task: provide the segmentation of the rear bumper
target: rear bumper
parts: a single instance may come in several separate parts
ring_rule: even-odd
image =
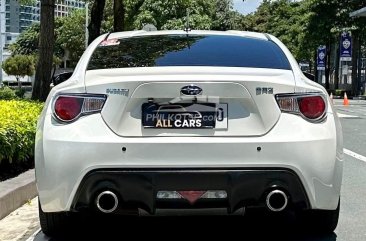
[[[236,170],[208,169],[204,170],[196,169],[177,170],[171,169],[149,170],[123,170],[119,169],[109,170],[95,170],[87,174],[81,183],[75,196],[71,209],[74,211],[79,211],[85,208],[95,208],[95,201],[97,196],[102,192],[107,190],[112,191],[118,196],[121,201],[118,207],[135,207],[143,209],[149,213],[154,214],[157,208],[227,208],[229,213],[231,213],[242,207],[265,207],[265,200],[268,193],[275,189],[279,189],[285,192],[289,198],[289,203],[288,208],[293,209],[308,209],[310,206],[304,189],[298,176],[293,172],[289,170],[273,169],[264,170],[258,169]],[[199,199],[192,204],[185,199],[158,199],[157,196],[158,191],[206,191],[208,190],[221,190],[227,192],[227,198],[219,199]]]
[[[106,125],[100,115],[96,114],[81,119],[69,125],[58,125],[52,122],[51,116],[46,115],[37,132],[36,149],[36,175],[40,201],[44,212],[55,212],[72,210],[79,189],[86,177],[99,170],[183,170],[205,170],[209,169],[218,170],[289,170],[296,175],[305,190],[309,205],[311,209],[336,209],[339,198],[342,179],[343,159],[343,153],[333,116],[329,114],[325,122],[317,124],[306,123],[302,118],[289,114],[282,114],[278,122],[271,131],[264,136],[252,137],[214,137],[194,136],[168,137],[126,138],[115,135]],[[154,211],[154,202],[150,201],[145,205]],[[238,204],[233,200],[228,206],[232,209]],[[178,179],[178,183],[185,187]]]

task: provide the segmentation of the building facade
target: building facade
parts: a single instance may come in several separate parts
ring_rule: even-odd
[[[57,0],[57,2],[55,12],[55,16],[57,17],[61,17],[68,16],[68,15],[72,10],[76,9],[85,8],[85,4],[83,1],[69,0]]]

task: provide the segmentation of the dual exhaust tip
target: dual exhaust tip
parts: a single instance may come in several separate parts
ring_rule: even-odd
[[[280,190],[273,190],[267,195],[266,199],[266,203],[267,207],[270,211],[277,212],[283,211],[287,206],[288,204],[288,197],[285,192],[284,192]]]
[[[117,196],[114,192],[110,191],[103,191],[97,196],[96,201],[96,205],[99,211],[100,211],[104,213],[112,213],[117,209],[119,201]],[[273,190],[267,195],[266,200],[266,205],[268,209],[274,212],[278,212],[282,211],[287,207],[288,203],[288,198],[285,192],[284,192],[280,190]]]
[[[103,191],[97,196],[96,201],[96,205],[99,211],[103,212],[104,213],[112,213],[117,209],[118,205],[118,198],[116,194],[114,192],[110,191]]]

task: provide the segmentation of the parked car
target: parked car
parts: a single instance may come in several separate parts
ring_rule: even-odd
[[[309,79],[313,81],[315,81],[315,75],[311,73],[307,72],[303,72],[304,75]]]
[[[336,227],[338,220],[343,157],[341,126],[325,89],[321,86],[305,78],[289,50],[274,36],[260,33],[233,31],[222,32],[210,31],[158,31],[152,32],[136,31],[102,35],[91,44],[79,62],[72,77],[65,82],[54,87],[49,95],[38,124],[35,155],[37,184],[40,204],[39,212],[42,231],[49,236],[63,231],[70,213],[82,212],[112,214],[122,214],[141,209],[153,215],[158,209],[175,208],[225,208],[230,214],[241,208],[262,208],[272,212],[294,212],[308,227],[324,232],[332,232]]]
[[[52,77],[52,83],[50,83],[54,86],[55,86],[66,81],[67,80],[72,76],[73,72],[62,72],[64,73],[60,73]]]

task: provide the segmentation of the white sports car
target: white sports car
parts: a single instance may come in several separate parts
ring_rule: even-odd
[[[52,89],[38,124],[36,143],[36,175],[40,206],[40,220],[43,233],[53,235],[63,230],[69,212],[99,212],[107,214],[143,210],[151,214],[161,209],[226,208],[229,214],[241,208],[264,207],[270,212],[294,211],[300,220],[321,231],[330,232],[335,229],[338,221],[343,158],[341,126],[325,89],[305,77],[288,49],[275,37],[267,34],[235,31],[220,32],[210,31],[135,31],[108,34],[101,36],[90,45],[81,58],[71,78]]]

